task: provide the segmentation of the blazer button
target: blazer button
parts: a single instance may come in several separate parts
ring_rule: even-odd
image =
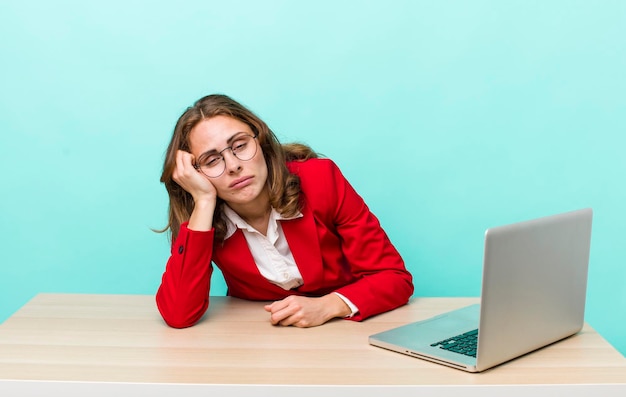
[[[181,246],[183,245],[179,246],[178,251],[179,254],[182,254],[184,250],[183,246]]]

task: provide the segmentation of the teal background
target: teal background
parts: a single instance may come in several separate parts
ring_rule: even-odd
[[[0,322],[39,292],[62,292],[152,294],[157,290],[169,251],[167,236],[150,231],[166,224],[167,196],[159,180],[163,155],[177,117],[195,100],[208,93],[226,93],[245,104],[265,119],[282,141],[303,141],[335,160],[383,224],[414,276],[417,296],[479,296],[483,237],[485,228],[588,206],[595,210],[586,320],[624,354],[626,350],[625,184],[626,80],[626,2],[622,1],[281,1],[185,1],[162,5],[149,1],[5,1],[0,2],[0,226]],[[214,277],[212,294],[226,293],[220,274]]]

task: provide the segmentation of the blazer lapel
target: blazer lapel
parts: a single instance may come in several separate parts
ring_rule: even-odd
[[[297,289],[300,291],[317,290],[323,285],[323,264],[317,229],[313,213],[306,204],[302,211],[303,216],[295,219],[281,221],[281,225],[286,238],[295,261],[303,278],[303,285]]]
[[[242,231],[238,228],[231,237],[225,240],[222,246],[217,247],[214,252],[217,258],[217,262],[228,264],[226,268],[220,268],[221,271],[231,273],[235,278],[248,279],[255,279],[260,278],[264,279],[255,263]]]

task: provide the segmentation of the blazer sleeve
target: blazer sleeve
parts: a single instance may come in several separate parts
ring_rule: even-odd
[[[213,268],[211,262],[213,244],[214,230],[206,232],[193,231],[187,228],[187,223],[183,223],[176,239],[172,244],[171,251],[161,283],[156,295],[156,301],[158,309],[165,322],[170,326],[176,328],[182,328],[194,325],[205,313],[209,304],[210,280]]]
[[[325,170],[316,172],[315,180],[318,187],[321,175],[328,176],[327,181],[322,182],[324,192],[318,191],[313,199],[327,200],[322,205],[327,208],[332,219],[326,219],[334,228],[341,241],[341,249],[347,265],[356,281],[335,290],[352,302],[360,311],[350,319],[359,321],[374,315],[391,310],[407,303],[414,290],[412,276],[405,267],[404,261],[382,228],[379,221],[370,210],[362,198],[355,190],[332,160],[319,160]]]

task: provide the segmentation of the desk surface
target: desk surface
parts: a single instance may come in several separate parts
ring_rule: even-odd
[[[409,305],[361,322],[336,320],[319,327],[305,329],[271,326],[262,303],[224,297],[212,297],[209,311],[197,326],[185,329],[173,329],[166,326],[158,313],[152,296],[111,295],[39,294],[0,326],[0,380],[213,384],[350,385],[433,385],[572,384],[626,384],[626,359],[588,325],[579,333],[567,339],[479,374],[472,374],[368,345],[368,335],[476,302],[477,298],[415,298]]]

